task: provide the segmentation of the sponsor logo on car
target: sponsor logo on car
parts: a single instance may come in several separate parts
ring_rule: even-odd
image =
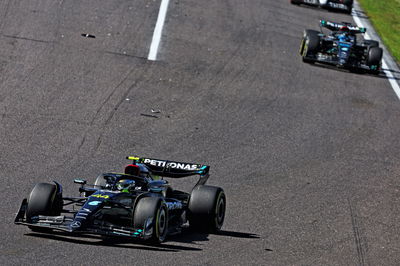
[[[347,6],[343,4],[330,2],[328,3],[331,7],[336,8],[343,9],[347,9]]]
[[[147,159],[148,158],[144,159],[144,163],[147,164],[153,165],[159,167],[167,167],[176,169],[187,170],[191,171],[198,170],[199,166],[198,164],[190,164],[175,162],[159,161],[161,160]]]
[[[71,225],[72,228],[77,228],[81,226],[81,222],[78,221],[74,221]]]
[[[100,202],[102,201],[92,201],[88,203],[88,204],[92,206],[96,206],[102,203]]]
[[[169,210],[182,209],[182,207],[183,207],[181,202],[166,202],[166,204]]]

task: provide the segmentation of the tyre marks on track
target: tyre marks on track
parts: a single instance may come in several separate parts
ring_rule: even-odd
[[[139,83],[143,82],[143,78],[148,70],[149,68],[145,63],[144,58],[140,58],[138,62],[137,62],[141,67],[133,68],[127,72],[118,84],[113,88],[105,99],[98,107],[83,135],[82,140],[77,149],[76,154],[79,154],[82,150],[86,150],[84,152],[89,152],[93,154],[98,150],[102,142],[104,130],[109,124],[123,102],[125,102],[128,95],[137,87]],[[95,139],[95,141],[88,142],[89,139]]]
[[[35,42],[50,44],[48,43],[53,43],[55,42],[51,41],[36,39],[23,37],[12,35],[7,35],[3,34],[2,36],[6,38],[21,40]]]
[[[362,225],[359,215],[355,207],[353,202],[349,199],[348,198],[348,202],[351,219],[352,224],[352,228],[357,252],[358,261],[358,265],[362,266],[369,265],[367,257],[368,249],[368,244],[367,239],[365,234],[365,230]]]

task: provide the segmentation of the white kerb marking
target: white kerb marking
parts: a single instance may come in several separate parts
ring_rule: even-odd
[[[384,70],[384,72],[397,96],[400,100],[400,87],[391,71],[387,70],[388,68],[388,66],[384,59],[382,59],[382,66]],[[354,20],[359,27],[365,27],[362,22],[360,18],[355,14],[353,12],[353,16],[352,14]],[[369,39],[371,39],[371,36],[367,33],[363,34]]]
[[[154,31],[149,53],[148,56],[148,60],[150,60],[155,61],[157,57],[158,49],[161,39],[161,37],[165,20],[167,11],[168,10],[169,0],[162,0],[159,12],[158,17]]]

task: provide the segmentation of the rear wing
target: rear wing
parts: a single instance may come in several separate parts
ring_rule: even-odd
[[[176,178],[180,178],[195,175],[200,175],[200,179],[198,184],[204,184],[207,180],[209,176],[209,172],[210,166],[199,164],[180,162],[150,158],[139,157],[133,156],[128,156],[127,159],[131,160],[135,163],[140,163],[146,165],[150,169],[153,174],[158,175],[165,177]]]
[[[361,27],[355,26],[350,23],[342,22],[343,23],[338,23],[325,20],[320,20],[320,25],[332,31],[338,31],[341,27],[345,26],[349,29],[351,33],[355,34],[360,33],[365,33],[367,29],[365,27]]]

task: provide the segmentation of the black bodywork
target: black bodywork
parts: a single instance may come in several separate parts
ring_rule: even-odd
[[[352,10],[353,4],[353,0],[291,0],[292,5],[293,4],[303,4],[312,6],[316,6],[327,9],[342,11],[350,14]]]
[[[340,68],[345,68],[351,70],[365,70],[375,74],[379,73],[381,66],[382,54],[382,50],[379,46],[379,41],[365,40],[360,41],[361,37],[356,36],[361,33],[365,33],[366,29],[351,25],[350,23],[338,23],[321,20],[320,23],[322,27],[325,27],[332,31],[328,34],[324,34],[322,31],[308,30],[305,31],[301,43],[299,52],[302,57],[304,62],[311,63],[317,62],[336,66]],[[343,26],[347,27],[350,30],[344,39],[339,30]]]
[[[149,217],[143,224],[134,226],[134,221],[135,208],[140,200],[147,197],[160,198],[163,205],[167,207],[168,227],[168,235],[180,232],[182,227],[187,221],[188,206],[191,194],[186,192],[172,189],[170,185],[161,177],[179,178],[198,174],[200,178],[195,187],[204,185],[209,177],[209,166],[196,164],[169,161],[146,158],[128,157],[134,161],[133,165],[139,165],[143,171],[140,176],[123,173],[105,173],[99,176],[94,185],[87,185],[85,180],[78,179],[74,181],[82,186],[79,189],[80,197],[62,197],[62,186],[55,181],[56,189],[54,205],[60,209],[48,215],[39,215],[27,218],[28,199],[24,199],[15,219],[15,224],[28,225],[32,230],[54,229],[69,232],[98,234],[112,236],[123,236],[141,239],[149,239],[152,235],[152,222]],[[134,180],[136,184],[135,189],[129,193],[118,191],[116,187],[117,182],[122,179]]]

